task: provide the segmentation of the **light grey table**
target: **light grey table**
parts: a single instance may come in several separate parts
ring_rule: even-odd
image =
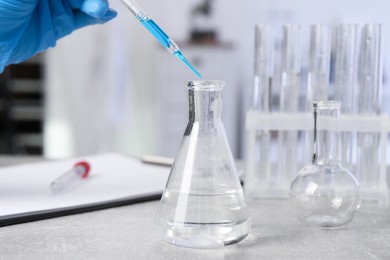
[[[182,260],[201,259],[318,259],[390,259],[390,209],[377,207],[372,205],[363,205],[350,225],[343,229],[337,230],[322,230],[303,228],[292,213],[288,201],[282,200],[262,200],[249,204],[252,221],[252,233],[242,242],[219,249],[191,249],[174,246],[162,241],[157,233],[154,221],[155,213],[159,202],[154,201],[87,213],[10,226],[0,228],[0,259],[178,259]]]
[[[248,237],[239,243],[219,249],[192,249],[173,246],[160,239],[154,221],[155,214],[158,206],[158,201],[147,202],[109,209],[16,225],[0,228],[0,259],[175,259],[186,260],[199,259],[203,260],[236,259],[384,259],[390,259],[390,208],[384,208],[364,203],[353,220],[346,228],[338,230],[323,230],[304,228],[296,219],[287,200],[259,200],[248,203],[252,220],[252,232]],[[0,156],[0,165],[9,165],[24,162],[42,161],[40,157],[27,157],[17,158]]]

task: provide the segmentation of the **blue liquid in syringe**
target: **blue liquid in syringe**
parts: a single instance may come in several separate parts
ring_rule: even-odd
[[[145,19],[140,19],[140,22],[150,31],[165,48],[169,48],[171,44],[168,34],[167,36],[162,29],[151,19],[143,20]]]
[[[151,19],[142,19],[141,17],[140,21],[156,38],[160,43],[162,45],[167,49],[171,47],[171,41],[168,35]],[[173,54],[183,62],[186,66],[190,68],[193,73],[198,77],[201,78],[200,74],[184,56],[181,52],[182,51],[178,50],[173,52]]]

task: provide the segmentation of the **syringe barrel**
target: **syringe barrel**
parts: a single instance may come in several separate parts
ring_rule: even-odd
[[[141,22],[157,39],[171,54],[174,54],[179,51],[179,48],[177,44],[171,39],[169,37],[153,20],[149,17],[135,1],[131,0],[121,0],[124,5],[130,10],[137,19],[141,21]]]
[[[194,72],[194,74],[201,78],[201,75],[195,69],[188,61],[184,56],[179,49],[178,45],[172,40],[170,38],[151,18],[147,15],[135,1],[131,0],[121,0],[123,4],[127,7],[146,29],[159,41],[162,46],[168,50],[168,52],[177,57],[187,66]]]

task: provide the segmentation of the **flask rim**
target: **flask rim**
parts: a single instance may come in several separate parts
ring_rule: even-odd
[[[316,101],[314,102],[313,103],[313,108],[318,109],[325,109],[323,110],[330,109],[340,109],[341,105],[341,102],[339,101]]]
[[[217,91],[221,91],[223,88],[225,84],[225,82],[221,80],[190,80],[186,82],[187,88],[190,90]]]

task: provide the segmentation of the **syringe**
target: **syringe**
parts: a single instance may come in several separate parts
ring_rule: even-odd
[[[177,44],[157,25],[142,9],[135,1],[131,0],[121,0],[122,2],[132,13],[141,23],[144,26],[150,31],[155,38],[159,41],[161,45],[171,53],[181,60],[186,66],[188,66],[191,70],[197,77],[201,78],[200,74],[184,56],[180,50]]]

